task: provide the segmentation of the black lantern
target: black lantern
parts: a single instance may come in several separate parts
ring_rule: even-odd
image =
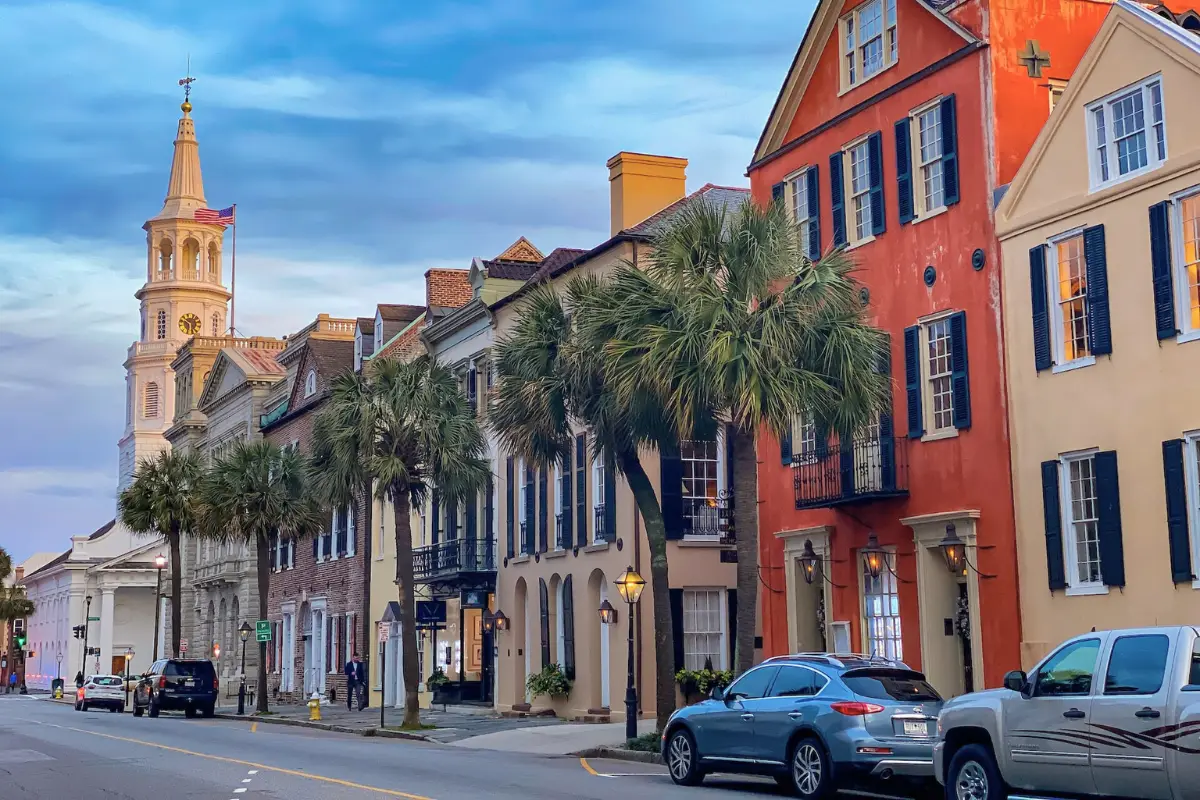
[[[875,531],[871,531],[868,537],[867,546],[861,550],[865,567],[871,578],[878,578],[886,565],[887,552],[880,545]]]
[[[489,608],[485,609],[482,615],[482,619],[481,623],[483,632],[489,634],[493,632],[495,628],[495,619]]]
[[[955,525],[951,523],[946,526],[946,533],[939,545],[947,567],[951,573],[957,576],[964,573],[966,561],[965,550],[965,543],[957,534]]]
[[[601,604],[598,611],[602,624],[611,625],[617,623],[617,611],[606,598]]]
[[[811,540],[806,540],[804,548],[799,560],[801,567],[803,576],[806,584],[812,584],[816,576],[816,572],[821,560],[819,556],[815,553]]]
[[[501,610],[497,610],[494,615],[493,620],[496,632],[505,631],[508,629],[509,620]]]

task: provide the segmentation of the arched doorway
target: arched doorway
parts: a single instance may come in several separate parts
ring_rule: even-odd
[[[588,626],[594,646],[590,648],[591,674],[597,676],[589,698],[593,708],[611,708],[610,646],[609,641],[611,626],[600,623],[598,612],[583,615],[583,618],[589,620]],[[588,581],[588,594],[590,607],[597,610],[608,597],[607,580],[602,570],[597,569],[592,572]]]
[[[513,666],[513,696],[516,704],[527,702],[526,683],[531,663],[528,642],[528,610],[527,585],[524,578],[519,578],[515,586],[515,607],[512,619],[513,637],[516,644],[516,656]]]

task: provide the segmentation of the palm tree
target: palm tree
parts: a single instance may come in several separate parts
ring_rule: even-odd
[[[622,402],[631,402],[647,391],[660,398],[683,438],[686,432],[724,420],[732,456],[738,598],[736,668],[739,673],[752,666],[759,582],[756,442],[762,430],[784,435],[798,415],[809,415],[823,431],[856,432],[885,406],[891,386],[880,367],[882,354],[889,353],[885,334],[869,326],[851,261],[837,250],[814,263],[804,256],[796,229],[778,203],[766,208],[748,202],[735,210],[701,202],[688,205],[658,235],[643,269],[625,263],[612,275],[608,306],[589,317],[610,340],[604,350],[605,368]]]
[[[157,533],[165,538],[168,544],[171,581],[171,652],[177,658],[180,654],[182,607],[182,572],[181,541],[183,536],[192,532],[195,526],[195,492],[204,469],[196,453],[173,451],[161,451],[155,456],[142,460],[132,482],[118,497],[118,514],[123,525],[136,533]]]
[[[19,586],[8,586],[9,582],[13,575],[13,567],[10,555],[4,548],[0,546],[0,623],[6,623],[19,619],[26,619],[35,612],[35,605],[26,597],[24,588]]]
[[[628,482],[645,525],[651,556],[651,581],[655,632],[657,725],[662,731],[675,707],[675,669],[666,541],[666,525],[658,497],[641,461],[640,448],[674,444],[674,431],[655,399],[646,395],[630,403],[621,403],[607,384],[601,369],[603,341],[585,321],[594,317],[593,308],[604,302],[605,287],[594,277],[578,277],[568,282],[562,294],[546,283],[534,289],[523,303],[514,328],[497,346],[498,395],[488,419],[507,449],[530,461],[545,463],[570,462],[573,425],[590,431],[593,457],[604,458]]]
[[[264,439],[253,443],[237,442],[229,454],[215,462],[199,483],[196,508],[196,533],[201,537],[219,541],[248,543],[254,548],[257,560],[257,578],[259,605],[259,619],[267,619],[270,573],[270,541],[275,536],[301,538],[316,534],[321,528],[323,521],[319,506],[308,491],[306,461],[294,449],[285,451]],[[268,712],[266,642],[259,642],[257,712]]]
[[[436,488],[447,503],[456,503],[484,487],[489,473],[483,435],[453,374],[426,356],[406,363],[386,358],[373,363],[368,374],[345,373],[333,381],[330,397],[313,427],[313,474],[317,494],[329,504],[343,503],[365,486],[372,486],[376,499],[393,504],[395,522],[396,576],[401,614],[402,669],[406,693],[403,726],[413,728],[420,726],[417,688],[419,681],[415,611],[415,586],[410,512]]]

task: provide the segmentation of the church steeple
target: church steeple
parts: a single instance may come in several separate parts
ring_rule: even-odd
[[[199,148],[193,121],[190,116],[191,106],[190,100],[185,100],[181,107],[183,115],[178,122],[173,158],[167,193],[163,208],[154,219],[191,219],[194,209],[206,207],[199,155]]]

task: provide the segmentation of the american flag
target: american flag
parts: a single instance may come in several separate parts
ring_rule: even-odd
[[[235,224],[235,205],[225,209],[215,210],[204,208],[194,210],[194,219],[200,222],[213,223],[225,225],[230,225]]]

